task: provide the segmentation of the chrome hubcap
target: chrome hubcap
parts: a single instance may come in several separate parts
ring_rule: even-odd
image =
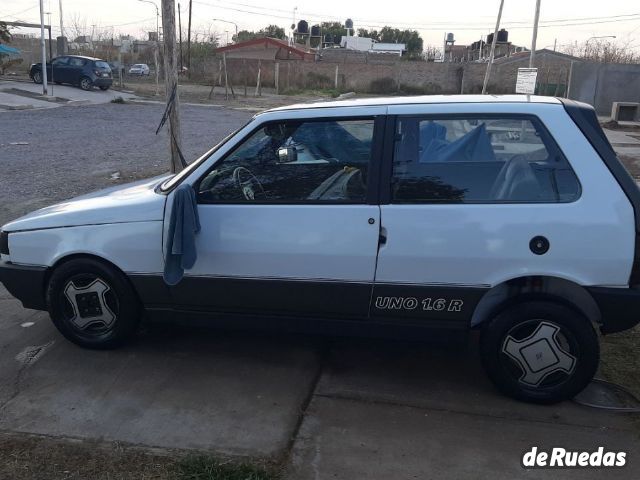
[[[556,373],[573,374],[577,361],[576,357],[566,350],[561,341],[560,327],[550,322],[541,321],[535,330],[525,338],[517,339],[511,333],[506,337],[501,351],[505,354],[519,366],[522,372],[519,382],[531,387],[538,387],[548,378]]]

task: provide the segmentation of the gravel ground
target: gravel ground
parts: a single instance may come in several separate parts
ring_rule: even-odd
[[[152,104],[106,104],[102,105],[54,108],[49,110],[11,111],[0,113],[1,130],[0,145],[0,225],[34,209],[120,182],[157,175],[169,170],[167,127],[156,136],[155,131],[163,113],[163,106]],[[191,162],[228,134],[248,121],[252,117],[252,112],[213,107],[183,106],[181,113],[184,155]],[[109,175],[120,171],[120,180],[111,180]],[[17,142],[27,142],[29,145],[11,145]]]

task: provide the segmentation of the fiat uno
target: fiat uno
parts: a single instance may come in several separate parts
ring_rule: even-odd
[[[630,329],[639,322],[640,297],[640,191],[611,148],[590,106],[566,100],[531,96],[430,96],[403,98],[376,98],[291,106],[263,112],[176,175],[111,188],[33,212],[2,227],[0,277],[8,291],[28,308],[46,310],[64,337],[86,348],[112,348],[134,336],[141,318],[203,319],[229,326],[297,327],[341,333],[390,336],[401,330],[463,332],[478,328],[481,359],[490,379],[505,394],[523,400],[548,404],[575,396],[592,378],[599,364],[599,335]],[[169,224],[178,190],[192,187],[201,229],[194,237],[196,260],[175,285],[163,281]]]

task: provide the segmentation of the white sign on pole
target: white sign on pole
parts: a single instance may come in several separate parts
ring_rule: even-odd
[[[534,94],[535,90],[537,75],[537,68],[518,68],[518,72],[517,76],[515,93],[524,94]]]

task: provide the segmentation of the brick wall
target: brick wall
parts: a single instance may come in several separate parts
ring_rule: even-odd
[[[403,60],[396,56],[372,54],[339,49],[325,51],[321,60],[317,62],[279,61],[279,83],[280,91],[320,88],[334,88],[337,74],[337,86],[342,91],[349,91],[379,93],[438,94],[480,93],[487,65],[483,63],[439,63]],[[538,82],[541,93],[551,95],[563,95],[569,72],[571,60],[540,52],[536,57],[536,65],[539,69]],[[490,94],[514,93],[518,67],[528,67],[528,55],[521,58],[500,59],[494,64],[488,88]],[[254,88],[259,64],[258,60],[227,59],[229,81],[234,85],[243,86],[245,81]],[[192,65],[192,79],[209,83],[225,79],[220,74],[221,58],[210,57],[202,62]],[[275,60],[261,60],[261,84],[266,87],[275,87]]]

